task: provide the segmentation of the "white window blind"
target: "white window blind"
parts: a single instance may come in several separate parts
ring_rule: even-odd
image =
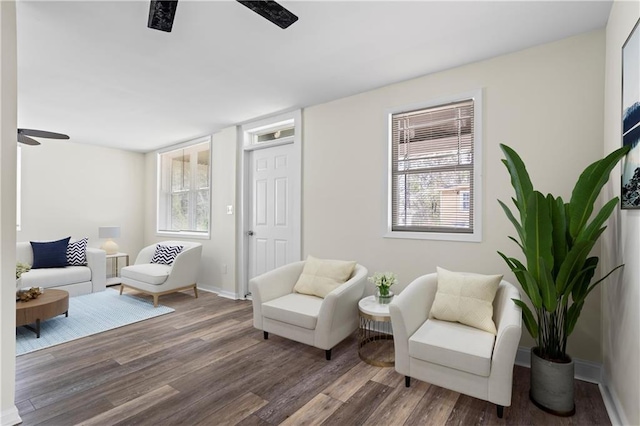
[[[417,110],[395,113],[391,115],[391,152],[392,160],[391,231],[446,233],[474,233],[474,99],[461,101]]]

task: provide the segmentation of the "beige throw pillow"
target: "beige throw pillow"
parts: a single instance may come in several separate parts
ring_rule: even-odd
[[[458,322],[496,335],[496,327],[492,318],[493,314],[493,301],[503,275],[484,275],[468,273],[451,272],[438,266],[437,271],[438,278],[437,291],[429,317],[447,321]]]
[[[317,296],[323,298],[331,291],[347,281],[351,276],[356,265],[356,261],[346,261],[319,259],[309,255],[302,272],[293,290],[299,293]]]

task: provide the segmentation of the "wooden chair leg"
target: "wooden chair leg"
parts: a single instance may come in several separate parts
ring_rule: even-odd
[[[265,340],[267,340],[269,335],[269,333],[265,331],[263,331],[263,336]]]
[[[122,283],[120,286],[120,295],[124,294],[123,293],[124,286]]]
[[[195,296],[196,300],[198,297],[198,291],[197,286],[195,283],[193,287]]]
[[[409,376],[405,376],[405,387],[410,387],[411,377]]]
[[[503,418],[504,410],[504,406],[498,405],[497,406],[497,414],[498,418]]]
[[[332,349],[327,349],[329,350],[325,350],[325,356],[327,361],[330,361],[331,359],[331,357]]]
[[[159,295],[155,294],[154,293],[153,298],[154,307],[158,307],[158,303]]]

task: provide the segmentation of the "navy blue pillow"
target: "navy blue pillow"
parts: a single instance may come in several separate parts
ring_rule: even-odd
[[[67,248],[70,238],[69,236],[67,238],[55,241],[47,242],[30,242],[33,253],[33,262],[32,269],[63,267],[67,266]]]

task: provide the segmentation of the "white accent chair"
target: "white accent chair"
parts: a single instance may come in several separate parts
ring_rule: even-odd
[[[412,377],[429,383],[496,404],[498,417],[502,418],[504,407],[511,405],[513,367],[521,333],[521,310],[511,299],[521,299],[517,288],[504,280],[500,282],[493,304],[493,317],[497,330],[497,335],[461,324],[428,318],[437,290],[437,273],[420,276],[409,284],[390,304],[390,312],[394,335],[395,357],[395,370],[405,376],[405,384],[408,388]]]
[[[202,251],[202,244],[198,243],[182,241],[165,241],[158,244],[169,246],[184,246],[182,250],[176,257],[172,265],[151,263],[157,244],[152,244],[142,249],[138,255],[134,264],[121,269],[121,278],[120,295],[124,288],[128,287],[153,296],[154,307],[158,307],[158,298],[162,295],[189,289],[194,289],[195,297],[198,298],[197,287],[197,281]]]
[[[305,261],[299,261],[278,268],[251,279],[249,285],[252,296],[254,328],[263,330],[264,339],[268,339],[268,332],[273,334],[325,350],[326,359],[330,361],[332,348],[354,332],[359,325],[358,303],[364,293],[367,269],[357,263],[349,280],[334,289],[324,298],[303,294],[295,293],[293,289],[304,268]]]

